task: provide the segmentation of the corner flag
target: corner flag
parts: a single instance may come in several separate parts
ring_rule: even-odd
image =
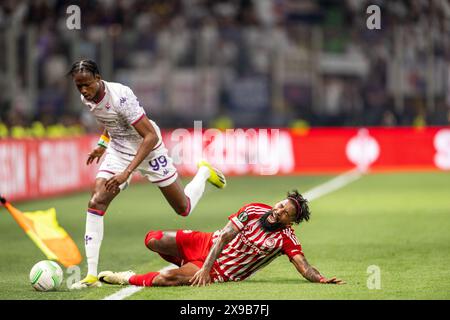
[[[78,248],[72,239],[64,229],[59,226],[56,217],[56,212],[54,208],[43,211],[27,212],[23,213],[14,207],[4,198],[0,196],[0,202],[8,211],[19,225],[43,253],[46,255],[47,259],[58,261],[66,267],[79,264],[82,259]]]

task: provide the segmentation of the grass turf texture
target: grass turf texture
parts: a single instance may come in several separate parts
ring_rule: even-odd
[[[311,264],[328,277],[336,276],[348,282],[342,286],[312,284],[302,278],[288,260],[286,256],[282,256],[248,280],[238,283],[215,284],[204,288],[179,287],[163,288],[145,288],[128,299],[284,299],[450,299],[450,203],[450,173],[403,173],[368,175],[337,191],[313,201],[311,205],[312,215],[310,222],[295,227],[306,256]],[[248,177],[230,178],[228,187],[221,191],[208,186],[203,198],[190,218],[182,218],[174,214],[157,188],[148,184],[133,185],[113,202],[105,219],[105,236],[102,246],[99,270],[111,270],[120,271],[132,269],[140,273],[159,270],[168,264],[159,257],[145,248],[143,242],[146,231],[153,229],[188,229],[212,231],[225,226],[228,216],[247,202],[265,202],[271,204],[284,197],[286,189],[297,188],[302,192],[328,180],[332,176],[300,176],[296,177]],[[29,283],[28,277],[30,269],[36,262],[46,259],[8,214],[5,209],[1,209],[0,228],[1,249],[0,254],[0,299],[101,299],[117,291],[122,287],[110,286],[82,291],[69,291],[66,287],[66,280],[70,275],[66,273],[62,287],[56,292],[35,292]],[[31,211],[53,207],[57,209],[59,223],[73,236],[84,257],[83,241],[86,205],[90,194],[82,193],[67,197],[15,204],[21,211]],[[377,265],[381,271],[381,290],[369,290],[367,286],[367,267]],[[81,265],[83,277],[86,271],[85,260]]]

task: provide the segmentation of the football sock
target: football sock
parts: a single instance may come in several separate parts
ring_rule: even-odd
[[[131,276],[129,280],[129,284],[137,286],[145,286],[149,287],[152,286],[153,279],[158,275],[161,274],[158,272],[151,272],[146,274],[140,275],[135,275]]]
[[[104,230],[103,218],[104,212],[96,210],[94,214],[92,209],[88,209],[86,220],[85,245],[85,250],[87,259],[88,269],[88,274],[90,275],[97,276],[97,269],[98,265],[99,255],[101,244],[103,237],[103,228]]]
[[[206,167],[200,167],[195,176],[190,183],[185,186],[184,192],[190,202],[190,205],[187,212],[182,216],[188,216],[194,209],[196,205],[202,196],[204,191],[206,182],[210,175],[209,169]]]

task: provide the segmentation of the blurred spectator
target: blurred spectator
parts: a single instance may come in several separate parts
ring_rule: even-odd
[[[6,39],[13,20],[21,22],[22,28],[17,28],[17,65],[16,86],[24,89],[23,97],[0,97],[0,122],[7,126],[31,126],[33,121],[39,121],[45,128],[57,124],[65,125],[78,117],[77,123],[90,133],[96,130],[96,124],[83,112],[74,116],[73,110],[80,110],[81,105],[69,80],[63,76],[74,59],[89,58],[97,61],[104,76],[110,81],[124,81],[139,92],[138,98],[152,117],[164,126],[188,125],[194,118],[221,123],[221,115],[226,114],[234,124],[254,126],[268,124],[290,125],[292,118],[299,118],[313,126],[335,125],[385,125],[444,124],[450,103],[450,5],[448,1],[356,0],[228,0],[95,0],[55,0],[17,1],[5,0],[0,3],[0,43],[10,44]],[[66,7],[74,4],[81,8],[82,30],[69,30],[65,27]],[[381,7],[381,30],[369,30],[366,26],[366,9],[371,3]],[[36,98],[28,95],[29,63],[34,58],[36,63]],[[37,39],[32,51],[27,50],[28,29],[37,29]],[[247,113],[254,101],[262,101],[261,107],[266,111]],[[5,79],[10,66],[0,64],[0,79]],[[250,83],[256,88],[266,88],[266,94],[245,89]],[[3,82],[0,87],[5,93],[11,84]],[[210,75],[206,86],[202,80],[205,74]],[[0,53],[1,60],[6,62],[6,51]],[[180,76],[191,83],[179,83]],[[270,110],[264,109],[267,101]]]

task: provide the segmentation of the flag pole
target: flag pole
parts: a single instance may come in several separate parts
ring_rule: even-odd
[[[27,221],[27,220],[23,218],[21,213],[15,208],[0,194],[0,201],[2,204],[12,216],[14,219],[30,238],[35,244],[44,254],[49,260],[53,260],[57,261],[58,257],[50,250],[48,248],[45,244],[34,231]]]

